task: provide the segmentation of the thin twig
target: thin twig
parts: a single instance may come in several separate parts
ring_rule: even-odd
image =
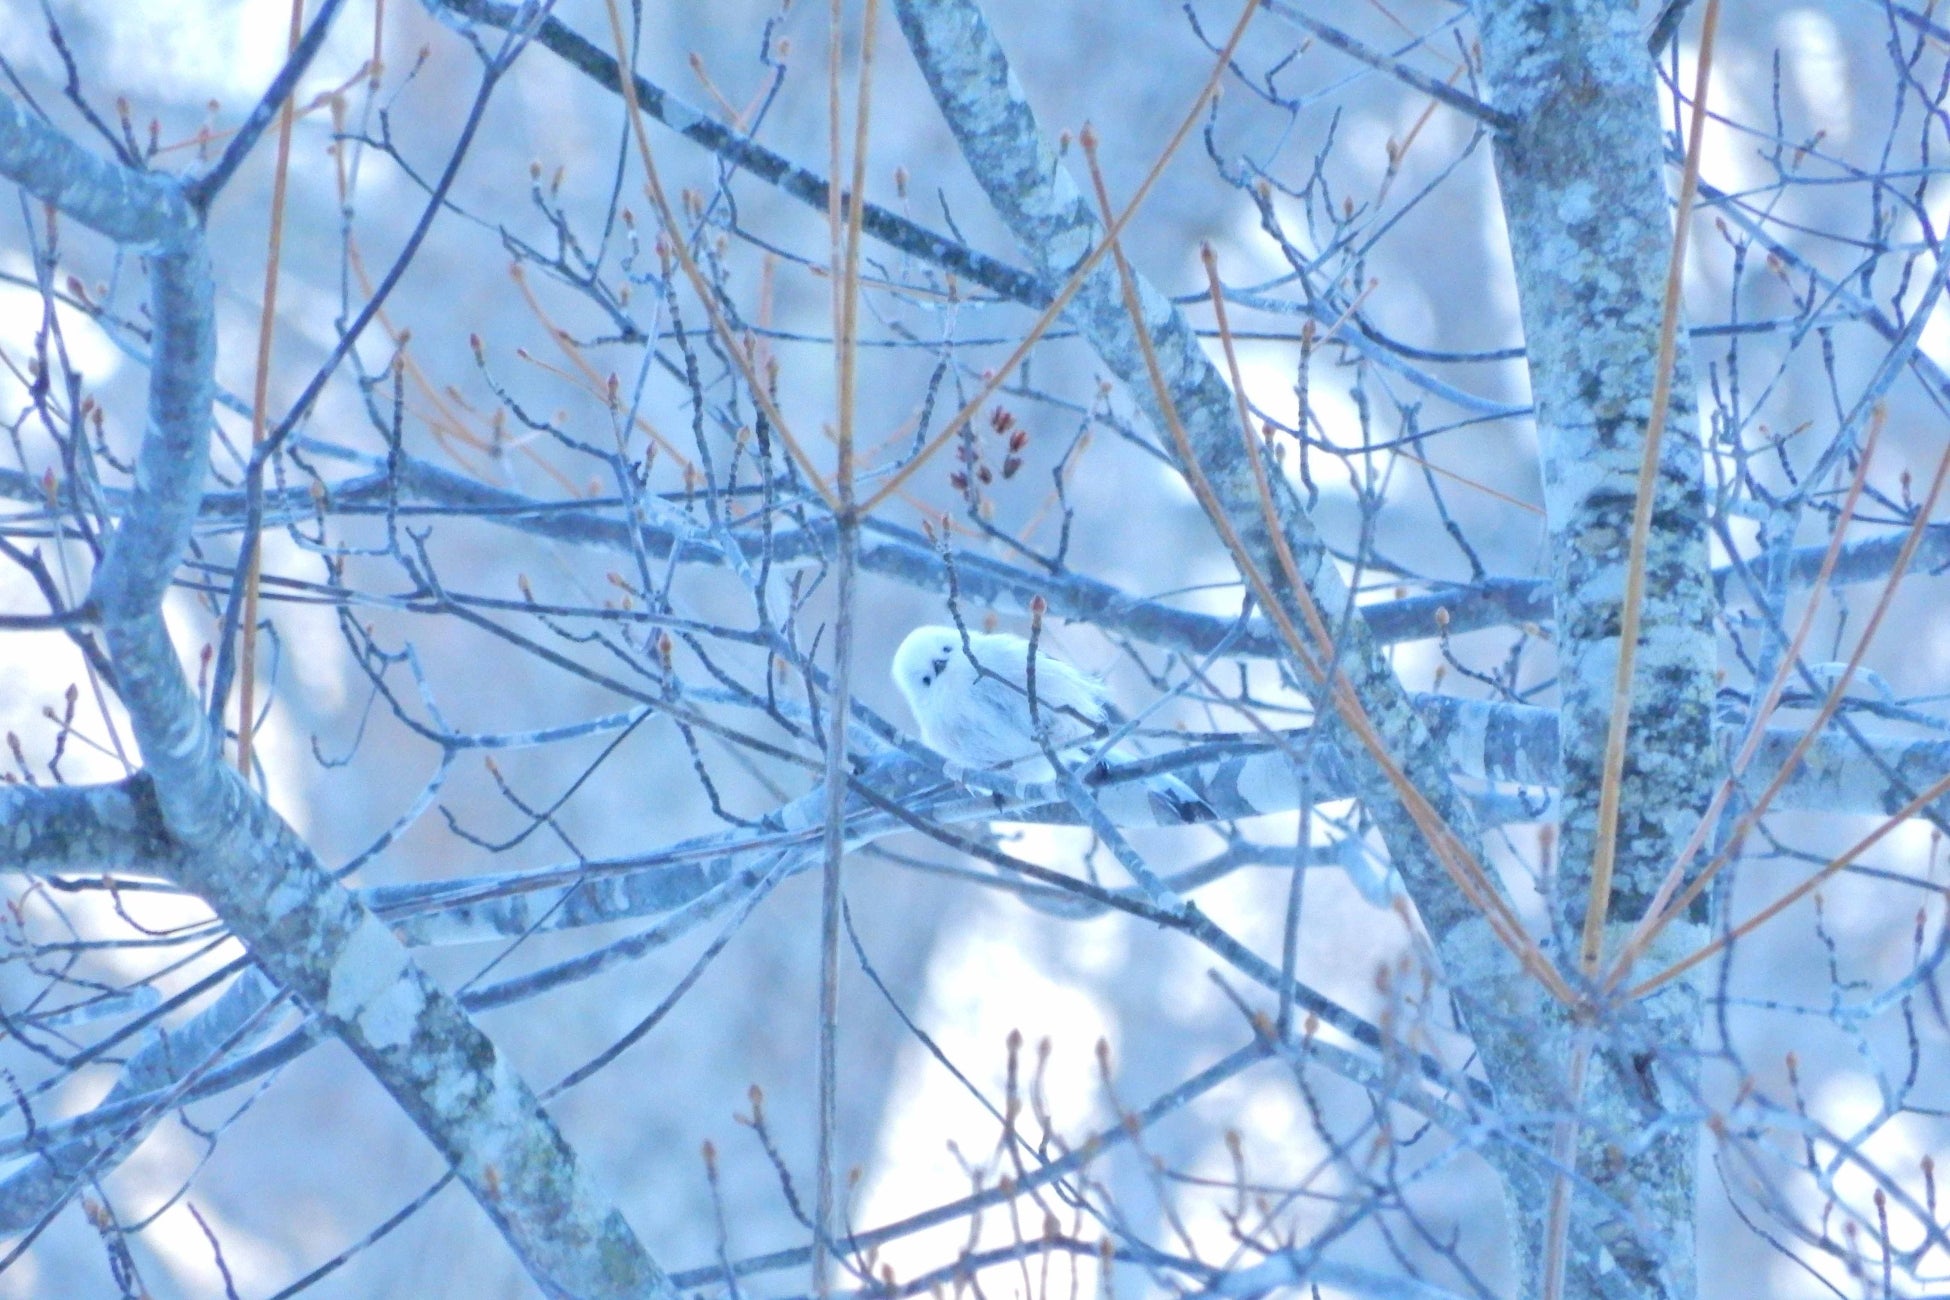
[[[1644,997],[1743,938],[1844,869],[1903,823],[1950,790],[1950,775],[1945,775],[1889,817],[1873,831],[1809,878],[1738,926],[1652,977],[1631,988],[1626,996],[1633,999]]]
[[[1570,1002],[1572,994],[1495,884],[1439,814],[1394,762],[1356,693],[1332,653],[1324,664],[1304,646],[1243,544],[1235,552],[1235,560],[1254,583],[1276,625],[1292,632],[1290,640],[1310,674],[1319,682],[1340,718],[1364,741],[1428,843],[1460,889],[1514,955],[1560,998]],[[1230,373],[1246,460],[1253,472],[1255,495],[1284,578],[1308,625],[1314,644],[1332,650],[1333,638],[1280,525],[1261,450],[1254,444],[1250,414],[1235,351],[1230,344],[1215,255],[1208,243],[1201,250]],[[1174,415],[1168,417],[1185,463],[1204,476]],[[1140,321],[1137,329],[1149,363],[1151,356],[1148,336]],[[1153,367],[1154,382],[1162,384],[1162,374]],[[1102,185],[1093,157],[1093,177]],[[1169,408],[1160,389],[1160,404]],[[1126,299],[1134,308],[1135,294]]]
[[[634,77],[619,78],[635,144],[646,176],[645,192],[658,213],[672,255],[676,258],[724,349],[739,370],[752,400],[764,413],[772,428],[829,508],[839,509],[837,496],[804,449],[770,396],[769,386],[757,371],[749,351],[735,334],[718,305],[716,294],[691,254],[684,227],[667,196],[653,158],[644,119],[637,97]],[[625,36],[617,0],[605,0],[619,66],[628,66],[630,46]]]
[[[1864,487],[1875,447],[1885,422],[1879,407],[1839,514],[1808,603],[1768,689],[1755,712],[1747,736],[1715,794],[1639,922],[1622,947],[1602,985],[1607,992],[1622,981],[1659,931],[1682,913],[1699,891],[1693,889],[1677,909],[1667,907],[1741,777],[1766,737],[1768,720],[1772,717],[1813,624]],[[1845,697],[1847,685],[1866,648],[1866,641],[1859,645],[1844,674],[1833,682],[1819,713],[1778,768],[1768,787],[1754,800],[1725,840],[1729,846],[1737,845],[1796,771]],[[1718,859],[1702,872],[1703,877],[1718,869]]]
[[[1567,1113],[1553,1124],[1551,1147],[1552,1176],[1548,1198],[1545,1229],[1545,1256],[1542,1288],[1544,1300],[1562,1300],[1566,1275],[1572,1198],[1570,1185],[1575,1174],[1582,1108],[1591,1050],[1589,1036],[1580,1032],[1572,1052],[1567,1090]]]
[[[1821,714],[1802,736],[1770,786],[1743,819],[1718,855],[1647,929],[1653,933],[1679,915],[1733,857],[1747,829],[1756,822],[1833,713],[1889,609],[1930,514],[1950,474],[1950,449],[1946,449],[1890,578],[1886,584],[1841,677],[1831,687]],[[1720,948],[1846,864],[1847,858],[1831,863],[1809,883],[1794,891],[1740,930],[1726,936],[1657,977],[1633,988],[1631,997],[1650,990]],[[1949,776],[1890,817],[1876,832],[1850,852],[1857,853],[1929,803],[1950,785]]]
[[[1397,793],[1403,807],[1445,869],[1499,939],[1553,996],[1568,1004],[1576,999],[1465,847],[1394,760],[1353,691],[1335,665],[1319,660],[1226,514],[1177,413],[1147,328],[1133,275],[1119,243],[1110,238],[1111,251],[1120,279],[1126,312],[1131,321],[1159,407],[1189,485],[1250,586],[1300,664],[1317,681],[1339,717],[1360,740]],[[1279,558],[1292,583],[1292,591],[1317,645],[1331,647],[1331,637],[1289,550]],[[1086,129],[1081,138],[1100,210],[1110,212],[1109,196],[1096,160],[1094,133]],[[1249,455],[1264,502],[1270,505],[1270,493],[1258,455],[1249,445]],[[1279,547],[1284,549],[1284,536],[1275,519],[1271,530]]]
[[[833,270],[836,370],[838,380],[837,457],[834,484],[838,500],[837,519],[835,666],[830,684],[825,775],[827,793],[822,872],[817,1165],[813,1252],[813,1285],[820,1298],[831,1294],[832,1262],[829,1253],[835,1221],[835,1150],[838,1109],[837,1047],[840,940],[843,916],[842,867],[846,845],[847,735],[854,642],[859,515],[854,497],[858,311],[860,290],[861,216],[869,138],[873,56],[878,14],[877,0],[865,0],[856,94],[851,182],[844,206],[836,186],[832,191],[828,210]],[[829,35],[829,119],[833,175],[839,175],[842,148],[841,107],[844,0],[832,0]]]
[[[262,445],[269,420],[267,407],[294,114],[294,105],[288,87],[280,105],[271,201],[265,278],[258,333],[252,411],[252,449]],[[247,558],[243,610],[239,627],[238,706],[236,761],[240,773],[249,781],[255,713],[256,628],[258,623],[261,568],[261,539],[255,530],[242,542]],[[304,0],[292,0],[287,55],[294,60],[303,31]],[[264,466],[254,456],[248,489],[254,496],[262,493]]]
[[[1172,136],[1134,192],[1132,199],[1114,219],[1105,211],[1106,228],[1098,242],[1070,274],[1056,296],[1006,360],[985,381],[982,387],[918,454],[892,476],[868,499],[862,511],[869,514],[949,442],[1008,378],[1056,320],[1145,201],[1171,159],[1197,123],[1217,89],[1260,1],[1248,0],[1205,83]]]
[[[1330,25],[1311,17],[1294,6],[1274,0],[1265,0],[1267,9],[1306,31],[1330,47],[1388,74],[1437,101],[1500,132],[1510,133],[1520,125],[1515,117],[1418,70],[1381,50],[1373,48]]]
[[[1646,577],[1646,564],[1660,463],[1660,451],[1668,416],[1692,208],[1697,189],[1707,114],[1706,105],[1720,0],[1708,0],[1698,56],[1687,154],[1678,195],[1672,250],[1668,266],[1650,420],[1647,427],[1634,506],[1610,718],[1603,761],[1591,876],[1580,949],[1580,964],[1588,976],[1597,973],[1610,906],[1617,849],[1617,832]]]

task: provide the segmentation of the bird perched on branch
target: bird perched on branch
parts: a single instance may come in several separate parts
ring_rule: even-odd
[[[1046,781],[1054,776],[1037,735],[1038,724],[1046,728],[1051,747],[1081,757],[1080,743],[1104,732],[1109,708],[1103,683],[1037,646],[1035,665],[1036,708],[1033,722],[1029,691],[1029,641],[1008,633],[967,633],[951,626],[923,626],[908,634],[892,658],[891,674],[918,722],[924,742],[956,764],[969,769],[1002,768],[1014,781]],[[1214,819],[1216,813],[1179,778],[1166,774],[1147,779],[1144,788],[1159,822],[1194,822]],[[1133,755],[1114,750],[1099,760],[1130,761]]]

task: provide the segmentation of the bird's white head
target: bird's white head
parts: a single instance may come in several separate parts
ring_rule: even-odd
[[[963,652],[960,633],[954,627],[924,626],[911,631],[896,651],[891,664],[891,677],[918,717],[922,712],[921,701],[930,695],[942,676]]]

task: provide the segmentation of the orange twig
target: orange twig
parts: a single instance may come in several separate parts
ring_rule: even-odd
[[[257,345],[252,414],[252,446],[255,451],[266,437],[268,394],[292,134],[295,115],[292,97],[288,94],[280,106],[270,211],[265,283]],[[243,542],[249,551],[242,615],[239,629],[238,712],[236,760],[240,773],[249,780],[255,711],[255,634],[259,613],[261,566],[261,537],[250,537]],[[288,54],[295,51],[302,37],[304,0],[292,0],[288,33]],[[261,480],[261,468],[253,476]]]
[[[779,410],[753,360],[718,307],[713,289],[694,260],[683,234],[684,227],[668,200],[650,146],[641,108],[636,95],[634,72],[617,0],[605,0],[619,71],[619,82],[646,181],[646,194],[657,211],[671,250],[725,350],[739,368],[755,404],[764,412],[784,446],[830,509],[839,509],[835,493],[808,455]]]
[[[1760,926],[1843,870],[1897,827],[1946,793],[1950,793],[1950,774],[1938,780],[1888,818],[1876,829],[1808,879],[1737,927],[1666,969],[1630,989],[1627,996],[1635,999],[1642,997],[1710,958]]]
[[[1395,789],[1405,810],[1461,891],[1476,905],[1493,931],[1543,987],[1568,1004],[1575,996],[1507,908],[1453,831],[1400,770],[1338,666],[1316,656],[1230,520],[1201,465],[1176,409],[1144,319],[1135,279],[1114,232],[1105,239],[1118,273],[1126,311],[1132,322],[1157,403],[1191,487],[1249,585],[1301,665],[1320,683],[1341,719],[1359,739]],[[1270,528],[1280,563],[1315,644],[1332,653],[1331,635],[1286,543],[1275,512]],[[1271,493],[1247,417],[1241,426],[1263,509],[1272,509]],[[1082,141],[1100,210],[1107,216],[1113,208],[1095,156],[1094,137],[1086,131]],[[1213,297],[1225,336],[1222,297],[1215,289]],[[1244,401],[1235,369],[1234,394]]]
[[[1676,909],[1667,907],[1734,789],[1734,780],[1744,773],[1765,736],[1767,720],[1771,718],[1813,624],[1844,543],[1846,530],[1865,487],[1867,472],[1886,417],[1878,407],[1814,584],[1813,594],[1754,717],[1752,727],[1710,803],[1639,922],[1621,950],[1603,985],[1608,990],[1617,986],[1660,929],[1682,913],[1699,891],[1692,888]],[[1833,684],[1818,716],[1795,745],[1768,786],[1744,814],[1727,839],[1728,846],[1738,844],[1765,811],[1805,756],[1844,696],[1847,684],[1866,649],[1866,641],[1859,645],[1846,672]],[[1702,880],[1717,871],[1727,855],[1721,854],[1702,873]]]
[[[1892,570],[1841,677],[1833,684],[1813,725],[1808,728],[1766,790],[1742,818],[1718,855],[1651,925],[1640,925],[1649,934],[1681,914],[1733,856],[1743,836],[1759,819],[1832,716],[1884,618],[1925,531],[1928,520],[1950,474],[1950,449],[1945,449],[1928,492],[1896,558]]]
[[[1673,242],[1666,281],[1651,416],[1646,433],[1634,509],[1609,726],[1603,759],[1598,815],[1591,878],[1581,941],[1580,962],[1587,975],[1597,972],[1611,899],[1624,764],[1645,585],[1646,552],[1653,514],[1662,439],[1668,418],[1691,215],[1698,184],[1710,73],[1721,0],[1707,0],[1697,63],[1687,155],[1679,190]]]
[[[1004,382],[1063,311],[1148,196],[1170,159],[1189,135],[1222,78],[1258,4],[1256,0],[1247,0],[1206,82],[1168,143],[1139,185],[1130,202],[1113,221],[1105,211],[1106,228],[1097,244],[1072,272],[1049,305],[1006,360],[963,407],[922,450],[874,493],[863,506],[863,512],[871,512],[946,444]]]

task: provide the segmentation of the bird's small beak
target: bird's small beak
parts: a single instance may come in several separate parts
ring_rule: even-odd
[[[930,677],[937,677],[944,672],[948,664],[948,657],[936,658],[932,663]]]

